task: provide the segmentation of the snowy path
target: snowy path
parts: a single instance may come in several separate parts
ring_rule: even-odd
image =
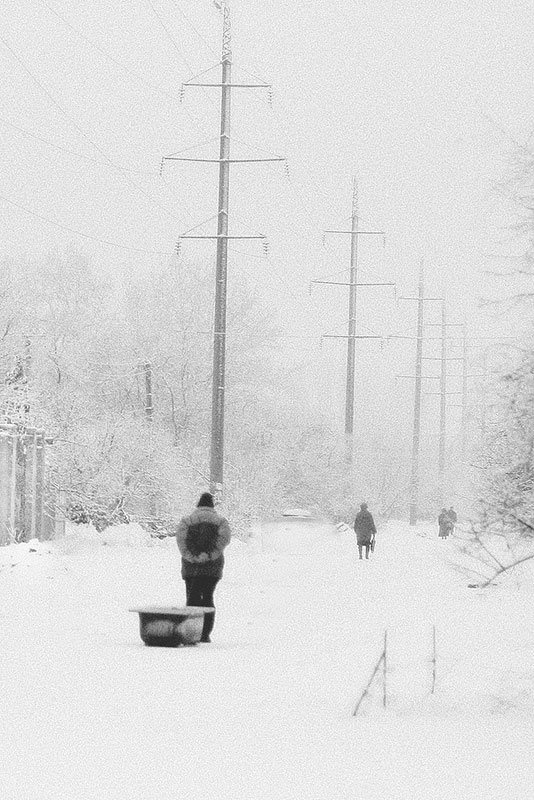
[[[22,558],[0,570],[1,738],[0,797],[16,800],[116,800],[263,800],[375,800],[454,799],[471,800],[521,800],[532,797],[534,786],[532,730],[534,670],[534,613],[530,596],[510,590],[473,591],[449,563],[454,544],[420,536],[393,524],[381,533],[374,559],[358,563],[350,534],[315,543],[306,554],[262,553],[236,542],[228,552],[226,575],[217,592],[218,617],[213,645],[178,650],[143,647],[138,635],[136,616],[125,611],[139,602],[182,604],[184,596],[174,541],[150,547],[94,544],[91,540],[58,543]],[[389,709],[381,710],[381,687],[377,685],[359,718],[350,715],[379,653],[385,626],[390,644]],[[431,625],[438,627],[438,683],[434,702],[429,701]]]

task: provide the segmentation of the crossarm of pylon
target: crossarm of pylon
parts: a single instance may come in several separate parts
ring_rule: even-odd
[[[366,235],[380,235],[385,236],[385,231],[357,231],[345,230],[347,231],[341,230],[326,230],[325,233],[336,234],[349,234],[353,236]]]
[[[424,298],[413,297],[401,296],[403,297],[398,297],[399,300],[403,300],[416,301],[418,302],[423,301],[425,302],[430,301],[438,301],[442,302],[443,298],[431,297],[422,297]]]
[[[247,84],[225,83],[192,83],[188,82],[183,86],[204,87],[219,88],[223,87],[228,88],[271,88],[271,84]]]
[[[169,160],[191,162],[220,163],[246,163],[269,162],[287,161],[284,157],[261,158],[253,159],[219,159],[197,158],[179,157],[169,156],[164,158],[164,160]]]
[[[380,283],[368,282],[355,283],[343,282],[328,281],[322,280],[312,280],[311,283],[318,284],[336,285],[345,286],[384,286],[393,286],[397,285],[393,282],[384,282]]]
[[[350,339],[383,339],[387,337],[376,335],[339,335],[323,334],[322,338]]]
[[[194,236],[184,234],[179,237],[181,239],[225,239],[229,240],[240,239],[246,239],[265,240],[267,236],[263,234],[257,235],[228,235],[224,234],[204,235],[192,235]]]
[[[447,323],[438,322],[440,323],[424,322],[425,326],[432,327],[463,327],[465,323],[451,323],[445,322]]]

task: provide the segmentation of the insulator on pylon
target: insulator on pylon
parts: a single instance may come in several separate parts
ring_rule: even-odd
[[[272,88],[269,88],[268,93],[268,103],[271,108],[273,107],[273,100],[274,94]]]
[[[314,282],[310,281],[309,286],[309,294],[311,297],[312,293],[312,289],[313,283]]]
[[[162,158],[160,163],[159,174],[161,176],[163,175],[164,159],[165,158]]]
[[[322,349],[323,345],[323,338],[321,335],[319,342],[319,348]]]
[[[185,95],[185,92],[184,85],[182,84],[179,91],[179,102],[182,103],[184,99]]]
[[[322,244],[323,248],[326,247],[326,235],[327,234],[323,233],[322,238]]]
[[[182,244],[181,240],[179,240],[176,242],[175,249],[175,253],[178,258],[180,257],[181,249],[181,244]]]
[[[287,159],[285,159],[284,163],[284,167],[287,179],[289,180],[290,179],[290,175],[289,164]]]
[[[264,255],[267,259],[269,256],[269,243],[265,238],[262,243],[262,244]]]

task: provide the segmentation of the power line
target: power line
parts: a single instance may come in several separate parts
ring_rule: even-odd
[[[94,142],[70,116],[67,112],[51,93],[35,76],[22,60],[11,47],[7,41],[0,34],[0,41],[27,74],[60,112],[64,115],[67,120],[78,132],[78,133],[92,145],[114,169],[118,170],[125,180],[142,194],[155,206],[161,209],[176,222],[175,214],[165,207],[158,203],[141,187],[129,178],[126,172],[125,168],[114,163],[100,146]]]
[[[212,54],[218,57],[218,52],[214,49],[203,35],[196,27],[187,16],[180,7],[176,0],[171,0],[178,12],[186,21],[192,29],[198,36],[208,48]]]
[[[101,239],[93,235],[82,232],[59,223],[37,213],[10,199],[0,195],[0,200],[5,202],[46,223],[87,239],[95,241],[105,245],[125,250],[155,255],[163,255],[170,256],[174,254],[169,251],[158,251],[138,248],[120,244],[107,240]]]
[[[43,0],[36,0],[48,9],[51,13],[63,22],[63,24],[106,58],[119,67],[132,77],[152,91],[156,91],[164,95],[168,98],[178,101],[178,95],[175,96],[161,88],[145,80],[143,76],[134,71],[117,59],[106,50],[87,36],[81,31],[73,25],[65,17]]]
[[[12,49],[5,40],[0,38],[1,40],[13,56],[38,86],[60,110],[71,124],[100,152],[109,164],[122,173],[157,175],[157,171],[137,170],[116,165],[76,124],[68,115],[47,90],[36,78]],[[79,154],[66,148],[60,147],[5,120],[1,120],[7,125],[50,146],[98,165],[106,166],[106,164],[90,157]],[[60,15],[48,6],[43,0],[39,0],[75,32],[103,53],[115,63],[120,63],[101,48],[93,43]],[[128,181],[153,204],[174,218],[174,214],[157,202],[139,186],[131,181]],[[171,99],[175,99],[172,95],[149,83],[123,65],[120,65],[132,75],[139,77],[149,88],[158,90]],[[199,120],[186,109],[183,109],[196,128],[202,129]],[[176,199],[168,183],[163,181],[171,196]]]
[[[145,0],[151,9],[158,20],[167,37],[173,46],[179,56],[186,66],[190,73],[192,73],[193,69],[190,64],[181,51],[174,37],[153,4],[151,0]]]
[[[34,139],[49,146],[61,152],[63,152],[94,164],[102,166],[108,166],[106,163],[56,144],[10,122],[0,117],[0,122],[24,135]],[[127,168],[124,168],[125,171],[137,174],[148,175],[156,175],[158,174],[156,170],[135,170]]]

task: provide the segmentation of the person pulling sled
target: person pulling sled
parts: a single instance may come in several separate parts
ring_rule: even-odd
[[[369,559],[369,553],[374,551],[376,532],[376,528],[372,514],[368,511],[368,507],[366,503],[361,503],[360,510],[355,517],[354,527],[357,537],[357,541],[360,561],[363,557],[363,550],[365,547],[365,558]]]
[[[176,541],[182,557],[182,569],[181,573],[186,585],[186,602],[188,606],[212,607],[214,610],[205,614],[201,642],[211,642],[210,635],[213,629],[215,617],[214,590],[223,573],[224,559],[223,551],[230,542],[231,532],[228,521],[215,511],[213,497],[210,493],[202,493],[196,508],[189,516],[182,517],[176,529]]]

